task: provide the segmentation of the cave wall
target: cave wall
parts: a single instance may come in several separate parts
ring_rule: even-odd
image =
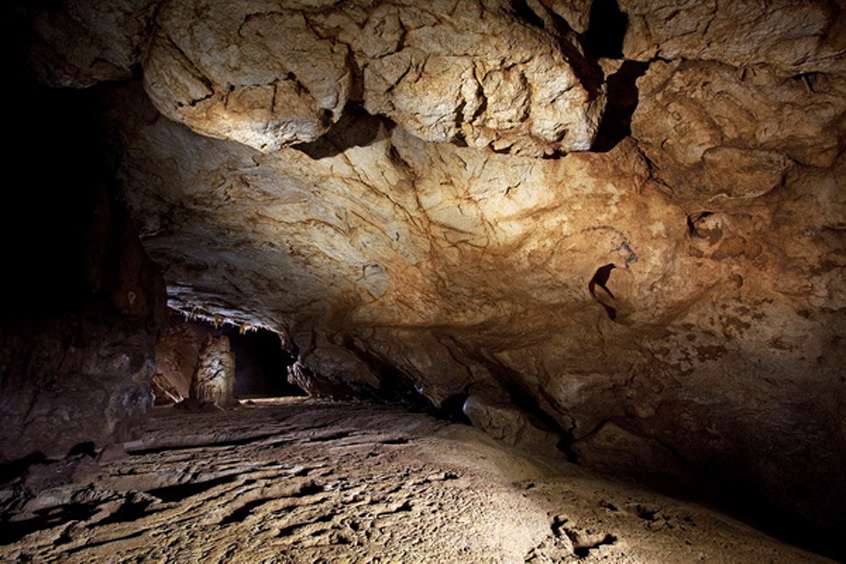
[[[118,172],[147,252],[164,267],[171,306],[279,331],[300,357],[293,373],[317,393],[422,401],[450,413],[470,397],[493,398],[540,420],[532,427],[555,434],[572,460],[629,475],[703,478],[728,495],[753,501],[761,511],[821,537],[845,527],[846,385],[844,381],[846,178],[846,38],[842,1],[803,2],[470,1],[239,2],[124,0],[86,11],[70,0],[35,20],[34,66],[48,84],[78,86],[134,75],[141,79],[111,86],[105,103],[110,131],[127,150]],[[95,56],[85,42],[70,41],[59,62],[52,55],[69,30],[111,46],[105,57]],[[614,264],[607,281],[597,278],[603,266]],[[476,415],[478,425],[498,419]]]
[[[197,370],[200,353],[206,338],[212,334],[212,330],[200,324],[186,322],[176,315],[170,315],[167,326],[161,333],[155,347],[155,370],[153,381],[156,403],[165,404],[180,402],[190,397],[192,384]]]
[[[165,286],[159,270],[143,249],[116,179],[120,153],[114,139],[102,137],[102,88],[66,92],[38,85],[27,62],[31,37],[29,27],[13,26],[3,40],[10,41],[5,78],[16,86],[8,91],[9,110],[4,118],[6,187],[0,209],[0,246],[3,264],[3,290],[0,295],[0,463],[40,452],[46,456],[63,455],[77,443],[93,441],[98,444],[127,435],[139,416],[151,406],[150,384],[156,335],[164,317]],[[3,16],[14,23],[21,14],[6,12],[21,6],[4,5]]]

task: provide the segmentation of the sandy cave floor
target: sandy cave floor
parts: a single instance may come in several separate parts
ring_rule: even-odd
[[[826,559],[781,543],[733,519],[693,504],[681,502],[599,478],[561,461],[533,459],[493,441],[473,428],[399,410],[365,404],[291,399],[254,402],[226,412],[193,413],[159,407],[147,421],[140,439],[105,451],[97,458],[84,457],[74,466],[50,465],[26,478],[48,485],[6,527],[0,561],[123,562],[145,560],[180,562],[515,562],[822,562]]]

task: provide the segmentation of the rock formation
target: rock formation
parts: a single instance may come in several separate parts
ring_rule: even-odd
[[[225,407],[232,406],[236,401],[234,395],[235,373],[235,359],[229,347],[229,339],[224,335],[210,335],[205,340],[199,354],[197,367],[192,384],[190,397],[199,401],[211,403],[219,407]]]
[[[152,382],[157,403],[177,403],[190,397],[195,376],[197,372],[200,355],[205,339],[210,336],[211,331],[205,329],[199,324],[182,322],[177,316],[171,316],[168,326],[161,334],[156,346],[155,359],[156,370]]]
[[[790,533],[821,543],[844,526],[846,454],[846,276],[846,156],[846,7],[841,0],[706,2],[502,0],[356,0],[351,2],[251,0],[125,1],[106,7],[69,0],[33,19],[35,46],[28,55],[42,82],[82,88],[101,81],[139,78],[101,86],[106,135],[123,150],[116,173],[147,253],[164,269],[170,306],[280,332],[297,358],[290,377],[314,395],[399,399],[456,417],[464,404],[471,420],[505,438],[530,418],[538,418],[573,460],[630,476],[635,472],[672,483],[688,480],[748,503]],[[608,264],[607,293],[587,289]]]

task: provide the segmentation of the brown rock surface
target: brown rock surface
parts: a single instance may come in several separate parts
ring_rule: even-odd
[[[297,2],[192,0],[164,3],[150,27],[142,83],[111,88],[105,105],[124,154],[117,173],[149,254],[164,267],[172,306],[275,330],[291,338],[292,379],[316,395],[378,397],[423,403],[447,413],[467,397],[493,388],[522,411],[542,418],[571,456],[601,468],[714,486],[786,526],[782,533],[827,542],[844,524],[846,449],[846,348],[846,246],[844,22],[842,2],[620,2],[626,32],[603,45],[603,9],[618,7],[612,2],[494,1]],[[617,40],[627,61],[597,58],[614,55]],[[591,543],[575,533],[569,543]]]
[[[37,113],[15,111],[7,115],[6,132],[18,140],[6,153],[16,171],[25,172],[27,180],[12,183],[21,189],[8,191],[0,209],[0,243],[2,247],[4,283],[0,303],[0,469],[22,457],[64,455],[72,448],[126,437],[152,404],[150,389],[157,331],[164,319],[166,292],[159,269],[147,256],[114,181],[114,150],[95,134],[100,113],[96,92],[67,93],[34,87],[22,80],[9,101],[17,108],[38,107]],[[50,159],[32,150],[39,143]]]
[[[604,480],[554,459],[519,453],[466,426],[448,424],[423,415],[359,404],[290,401],[266,403],[238,410],[189,415],[170,408],[159,408],[142,429],[144,439],[125,444],[123,456],[77,466],[72,478],[52,485],[38,481],[38,466],[17,480],[26,489],[14,521],[3,528],[0,556],[3,560],[60,560],[69,562],[151,560],[256,562],[267,558],[288,562],[341,561],[466,562],[568,562],[685,563],[699,560],[722,563],[755,563],[763,561],[822,563],[832,561],[787,545],[703,507],[674,500]],[[55,473],[59,463],[44,466]],[[11,491],[7,483],[0,496]]]
[[[190,397],[200,401],[211,403],[219,407],[228,407],[236,403],[234,395],[235,373],[235,358],[229,347],[229,338],[224,335],[210,335],[205,340],[199,352],[198,363],[192,384]]]
[[[144,220],[145,246],[167,267],[173,304],[293,332],[304,366],[327,380],[323,390],[377,394],[399,387],[417,391],[437,406],[472,385],[501,386],[533,401],[575,445],[609,419],[647,444],[637,452],[670,452],[692,474],[739,480],[745,492],[762,496],[776,508],[821,523],[815,515],[837,516],[844,492],[827,486],[839,480],[846,447],[836,416],[843,408],[843,316],[842,237],[844,210],[841,156],[829,167],[792,160],[808,147],[831,148],[831,138],[802,136],[805,123],[779,122],[783,128],[796,126],[796,134],[778,133],[767,149],[716,148],[715,168],[690,165],[715,184],[700,183],[667,153],[656,153],[656,163],[643,156],[658,150],[634,140],[625,140],[607,154],[571,154],[559,160],[539,160],[426,142],[377,119],[361,116],[343,124],[372,134],[362,137],[335,130],[318,146],[261,155],[235,144],[199,138],[163,119],[123,123],[130,155],[121,172],[134,210]],[[731,151],[773,154],[787,165],[759,184],[763,168],[733,169]],[[608,283],[614,322],[586,289],[597,268],[616,263]],[[666,461],[659,455],[648,472],[663,473]],[[811,464],[794,465],[798,444]],[[788,493],[800,490],[810,506]],[[732,197],[712,198],[728,188]],[[635,113],[635,136],[642,123]]]
[[[132,67],[140,62],[142,52],[145,46],[155,11],[161,0],[58,0],[48,9],[37,9],[36,3],[20,3],[32,5],[21,8],[32,12],[32,41],[29,55],[31,68],[41,81],[52,86],[71,87],[89,87],[101,81],[129,79],[132,75]]]
[[[157,394],[157,404],[161,400],[165,403],[170,403],[182,401],[190,396],[194,376],[197,370],[200,353],[205,339],[209,336],[210,331],[205,330],[197,324],[182,322],[173,315],[168,326],[162,332],[156,345],[155,361],[156,369],[153,379],[154,390]],[[161,391],[162,397],[158,395]]]
[[[655,62],[637,83],[642,101],[633,118],[632,133],[641,149],[654,165],[654,174],[676,198],[701,203],[710,203],[721,199],[752,198],[763,195],[784,183],[786,173],[797,165],[830,168],[840,153],[846,109],[846,77],[835,75],[818,75],[788,78],[765,66],[740,69],[715,63],[695,62]]]
[[[624,50],[626,58],[645,60],[653,58],[711,60],[720,61],[736,66],[764,63],[773,65],[787,73],[812,72],[845,72],[843,55],[846,50],[846,23],[842,17],[842,1],[809,0],[798,2],[791,0],[778,0],[763,3],[752,0],[713,0],[702,2],[694,0],[668,1],[620,0],[620,8],[628,14],[629,24],[625,37]]]

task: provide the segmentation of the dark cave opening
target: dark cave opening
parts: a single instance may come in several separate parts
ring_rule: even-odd
[[[187,316],[173,311],[169,317],[168,327],[164,330],[156,348],[156,370],[152,384],[157,405],[178,404],[188,410],[212,403],[220,407],[242,400],[296,396],[304,395],[303,389],[288,381],[288,370],[296,361],[296,352],[285,348],[280,335],[266,328],[210,320],[197,316]]]
[[[627,60],[623,62],[619,69],[607,78],[607,104],[595,140],[590,150],[600,153],[610,151],[621,141],[630,135],[632,118],[639,101],[639,93],[636,82],[647,70],[650,63]]]
[[[591,6],[588,27],[584,39],[586,49],[591,57],[598,58],[623,59],[623,45],[626,29],[628,25],[628,15],[621,11],[616,0],[594,0]]]
[[[253,397],[268,397],[301,396],[305,395],[305,391],[287,381],[287,369],[296,361],[296,357],[281,346],[279,335],[267,329],[257,328],[243,332],[233,325],[225,324],[220,331],[229,337],[230,347],[235,356],[235,395],[240,399],[247,399]]]

